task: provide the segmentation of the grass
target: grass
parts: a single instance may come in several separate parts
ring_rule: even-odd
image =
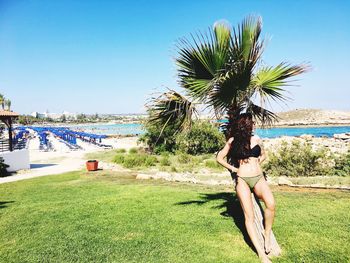
[[[133,174],[101,171],[90,173],[82,171],[44,177],[0,185],[0,262],[198,262],[259,262],[254,253],[244,240],[243,219],[239,203],[234,193],[228,188],[193,185],[150,180],[135,180]],[[286,188],[274,188],[277,205],[277,214],[274,226],[274,231],[283,250],[283,256],[272,262],[350,262],[349,249],[350,196],[348,192],[334,191],[303,191]]]

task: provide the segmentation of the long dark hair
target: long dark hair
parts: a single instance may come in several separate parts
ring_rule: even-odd
[[[234,139],[231,144],[229,158],[230,160],[235,162],[235,163],[239,160],[248,158],[251,150],[250,143],[251,138],[253,129],[253,124],[254,124],[252,116],[250,113],[242,113],[233,123],[230,136]]]

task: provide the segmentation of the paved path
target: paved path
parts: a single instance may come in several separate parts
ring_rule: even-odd
[[[58,174],[64,173],[66,172],[79,170],[83,169],[85,164],[86,160],[84,156],[87,152],[81,151],[79,152],[68,152],[61,156],[54,156],[47,152],[48,158],[44,160],[31,160],[31,169],[29,170],[21,171],[14,175],[6,177],[0,178],[0,184],[5,183],[28,179],[42,176]]]

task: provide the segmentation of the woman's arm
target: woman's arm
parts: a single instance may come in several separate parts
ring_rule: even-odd
[[[260,165],[266,158],[266,155],[263,144],[262,140],[259,138],[258,143],[261,149],[261,153],[259,157],[259,161]]]
[[[229,164],[225,159],[230,149],[231,144],[233,140],[233,138],[230,138],[227,142],[222,150],[218,152],[216,160],[217,160],[217,162],[226,168],[233,172],[237,172],[238,170],[237,168]]]

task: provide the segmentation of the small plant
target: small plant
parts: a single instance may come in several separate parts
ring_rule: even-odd
[[[169,171],[173,172],[177,172],[177,168],[173,166],[171,166],[171,170]]]
[[[113,159],[113,162],[120,164],[123,164],[126,156],[123,154],[116,154]]]
[[[120,149],[116,149],[115,152],[118,153],[126,153],[126,149],[122,148]]]
[[[9,175],[8,170],[7,172],[7,168],[10,166],[4,163],[4,160],[1,156],[0,158],[0,177],[4,177]]]
[[[138,153],[138,148],[134,147],[129,149],[129,154],[134,154]]]
[[[160,165],[163,166],[170,166],[171,164],[169,157],[165,155],[166,156],[162,156],[160,160]]]
[[[182,164],[187,164],[193,161],[193,157],[191,155],[183,153],[179,153],[177,157],[177,161]]]
[[[218,169],[223,167],[216,162],[218,161],[212,160],[206,160],[205,162],[205,166],[209,168]]]

